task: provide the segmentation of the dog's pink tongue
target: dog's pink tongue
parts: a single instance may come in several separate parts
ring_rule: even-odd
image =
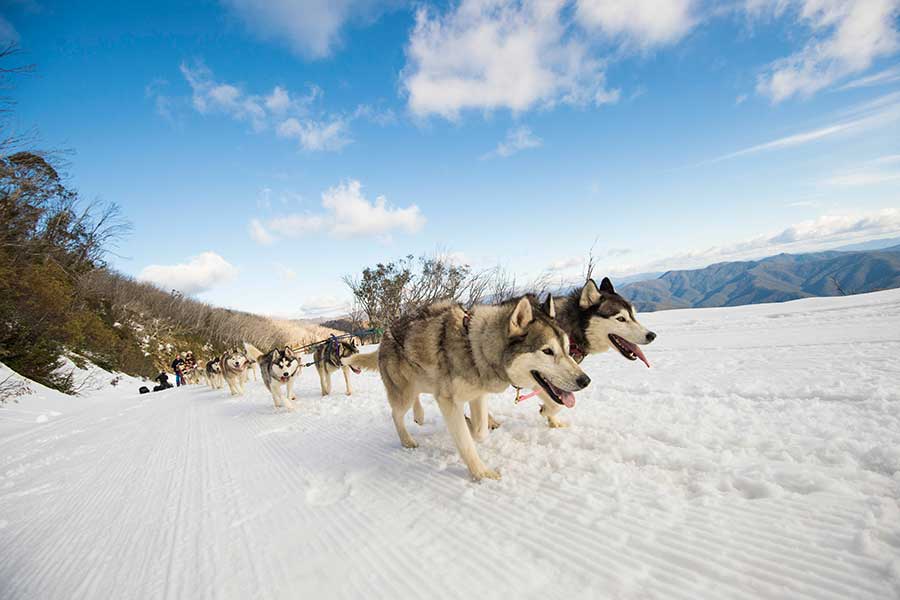
[[[560,391],[559,396],[563,403],[567,408],[571,408],[575,406],[576,400],[574,393],[567,391]]]
[[[632,345],[632,350],[637,357],[650,369],[650,364],[648,360],[645,356],[640,347],[636,345]]]

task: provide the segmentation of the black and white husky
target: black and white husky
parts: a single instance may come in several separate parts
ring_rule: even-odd
[[[251,344],[244,343],[247,353],[251,360],[258,362],[263,382],[271,394],[276,408],[284,406],[291,411],[295,410],[292,401],[296,398],[292,390],[294,378],[299,376],[302,365],[300,359],[288,345],[281,349],[276,348],[267,353],[263,354]],[[286,395],[283,394],[282,385],[286,388]]]
[[[633,305],[616,292],[610,278],[604,278],[599,286],[590,278],[582,288],[572,291],[569,295],[554,298],[556,322],[569,335],[570,353],[579,364],[587,355],[601,353],[613,349],[630,361],[640,360],[650,368],[649,362],[639,346],[654,342],[657,336],[639,322]],[[564,423],[555,418],[563,405],[550,399],[542,390],[538,395],[544,403],[540,413],[548,419],[549,427],[565,427]]]

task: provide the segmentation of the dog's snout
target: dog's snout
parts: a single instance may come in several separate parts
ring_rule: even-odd
[[[646,337],[647,343],[653,342],[656,339],[657,335],[656,333],[651,331],[652,332],[648,332]]]
[[[590,377],[584,374],[577,378],[576,383],[580,389],[584,389],[589,385],[591,381]]]

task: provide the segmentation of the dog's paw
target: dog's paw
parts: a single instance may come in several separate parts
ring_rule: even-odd
[[[494,430],[499,428],[501,425],[501,423],[495,420],[492,415],[488,414],[488,425],[490,430]]]
[[[472,472],[472,478],[476,481],[480,481],[484,479],[498,480],[502,479],[500,473],[496,470],[485,467],[477,472]]]
[[[548,417],[548,426],[552,429],[561,428],[565,428],[569,427],[569,424],[554,417]]]
[[[401,440],[402,447],[409,449],[413,449],[418,448],[418,444],[413,438],[409,437],[409,438]]]
[[[352,392],[346,392],[346,394],[345,395],[349,397],[350,396],[352,396]]]

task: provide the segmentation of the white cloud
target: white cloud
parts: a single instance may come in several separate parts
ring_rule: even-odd
[[[153,283],[164,289],[175,289],[189,295],[200,293],[211,289],[216,286],[231,280],[237,275],[237,269],[222,257],[214,252],[208,251],[191,258],[187,262],[173,265],[150,265],[144,268],[138,276],[138,280]]]
[[[584,263],[584,257],[570,257],[568,258],[562,259],[551,262],[548,266],[548,270],[553,272],[566,271],[576,268],[581,268]]]
[[[333,212],[333,222],[330,230],[334,235],[342,236],[382,234],[397,230],[412,234],[424,227],[425,219],[416,205],[403,208],[390,207],[384,196],[378,196],[372,204],[361,193],[361,185],[358,181],[352,180],[331,188],[322,194],[322,205]]]
[[[682,38],[696,23],[693,0],[576,0],[576,15],[581,24],[588,28],[597,28],[610,38],[619,38],[643,48],[672,43]]]
[[[340,42],[341,31],[350,20],[372,19],[385,3],[374,0],[222,0],[236,15],[244,21],[250,30],[262,39],[275,39],[285,43],[295,52],[308,58],[321,58],[329,55]]]
[[[567,0],[463,0],[441,15],[423,8],[417,12],[416,23],[407,47],[407,63],[401,77],[411,111],[420,116],[436,115],[455,120],[461,111],[468,109],[488,110],[505,109],[520,112],[538,106],[551,106],[558,103],[581,104],[609,102],[612,96],[605,86],[603,62],[591,56],[582,36],[564,23],[561,16]]]
[[[507,132],[505,139],[499,143],[495,149],[480,158],[487,159],[497,157],[508,157],[520,151],[540,147],[543,143],[541,139],[534,134],[531,129],[525,126],[520,126]]]
[[[277,240],[258,219],[252,219],[248,227],[249,234],[253,240],[262,245],[271,245]]]
[[[772,0],[765,2],[755,0],[747,6],[754,13],[762,13],[762,7],[769,8],[777,15],[796,12],[798,20],[811,31],[811,39],[800,51],[772,63],[758,79],[756,90],[776,103],[795,96],[807,97],[843,78],[863,72],[869,68],[876,59],[894,54],[900,47],[900,36],[897,31],[896,22],[900,0]]]
[[[314,297],[304,300],[300,306],[297,317],[305,319],[316,319],[328,317],[334,317],[348,314],[351,308],[351,304],[349,300],[333,296],[327,296]]]
[[[848,117],[841,121],[815,129],[780,138],[723,155],[700,163],[702,165],[707,165],[739,157],[798,146],[842,135],[852,135],[867,131],[900,120],[900,94],[892,93],[854,108],[847,112]]]
[[[322,195],[322,206],[326,212],[318,214],[306,213],[285,215],[262,223],[254,219],[250,224],[251,237],[260,244],[269,244],[277,240],[276,235],[288,238],[296,238],[323,231],[335,237],[340,237],[384,235],[397,231],[413,234],[417,232],[425,225],[425,217],[416,205],[400,208],[389,205],[385,197],[379,196],[372,203],[364,196],[360,182],[352,180],[327,189]]]

